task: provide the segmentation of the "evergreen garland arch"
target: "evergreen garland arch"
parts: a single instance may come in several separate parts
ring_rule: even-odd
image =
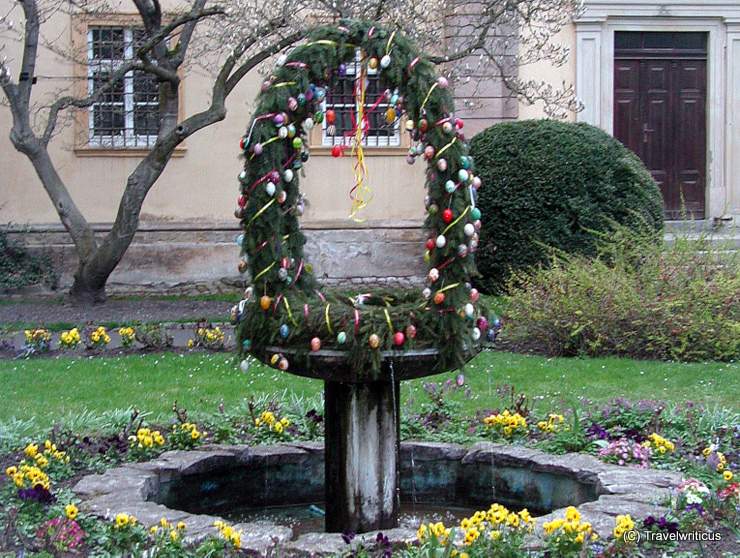
[[[299,373],[310,365],[311,355],[327,349],[342,351],[348,364],[369,380],[378,378],[385,352],[432,348],[440,350],[432,373],[461,367],[487,341],[494,341],[498,320],[490,319],[469,279],[476,273],[473,254],[477,247],[481,215],[475,204],[475,192],[479,185],[462,131],[463,121],[454,117],[453,98],[445,78],[436,76],[435,68],[403,34],[371,22],[354,20],[315,29],[304,43],[280,58],[269,79],[262,84],[255,113],[240,144],[245,163],[239,178],[238,206],[235,213],[244,231],[236,240],[241,249],[240,272],[250,274],[252,282],[242,301],[231,310],[241,354],[250,354],[279,369]],[[320,106],[333,77],[343,65],[353,61],[359,48],[364,66],[376,67],[396,101],[395,111],[406,116],[406,130],[413,140],[407,159],[412,164],[419,157],[427,162],[426,183],[426,247],[420,249],[428,265],[427,288],[383,290],[370,295],[348,296],[322,292],[302,251],[306,240],[298,225],[303,203],[299,187],[298,171],[308,159],[307,138],[311,128],[325,118]]]

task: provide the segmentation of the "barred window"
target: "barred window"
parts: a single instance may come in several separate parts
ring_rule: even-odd
[[[109,89],[89,108],[88,141],[91,146],[118,148],[138,148],[151,146],[156,140],[159,124],[159,87],[156,77],[145,72],[131,71]],[[93,94],[109,83],[110,76],[125,63],[133,59],[135,51],[144,39],[143,29],[130,27],[97,26],[88,28],[88,93]]]
[[[324,104],[324,109],[333,109],[336,116],[334,126],[336,132],[332,135],[328,133],[328,125],[325,119],[322,128],[322,145],[331,146],[339,144],[349,145],[354,138],[350,136],[354,128],[357,109],[354,91],[356,83],[360,76],[361,60],[361,54],[358,49],[354,62],[346,64],[346,72],[342,75],[335,71],[334,77],[328,89]],[[386,123],[385,116],[387,109],[391,106],[388,99],[383,98],[376,108],[367,114],[369,126],[363,145],[367,147],[392,147],[401,145],[400,131],[398,120],[390,124]],[[378,71],[367,68],[366,75],[365,111],[369,110],[382,95],[385,89]]]

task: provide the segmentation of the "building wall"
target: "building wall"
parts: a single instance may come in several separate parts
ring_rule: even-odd
[[[233,241],[239,230],[233,215],[237,193],[237,176],[241,169],[238,144],[248,122],[263,78],[255,71],[245,78],[227,100],[227,119],[190,136],[150,192],[142,208],[140,231],[109,284],[114,288],[186,288],[188,284],[216,283],[226,287],[241,282],[236,270],[238,251]],[[316,150],[300,174],[301,186],[309,201],[302,222],[309,239],[308,250],[319,276],[329,283],[393,281],[404,283],[418,281],[423,272],[423,164],[407,165],[404,148],[379,152],[366,149],[373,200],[362,212],[362,224],[349,220],[353,159],[332,159],[326,149]],[[28,160],[14,149],[7,136],[12,123],[9,111],[0,106],[0,152],[3,160],[0,175],[0,223],[9,222],[25,227],[26,232],[14,235],[36,249],[51,251],[60,272],[62,286],[70,285],[76,262],[74,251],[53,207]],[[51,156],[79,208],[102,236],[115,218],[126,179],[140,159],[97,152],[94,156],[75,149],[75,126],[69,122],[52,142]],[[75,68],[72,62],[42,48],[38,68],[39,82],[34,88],[36,101],[47,103],[68,87]],[[499,120],[516,118],[517,106],[501,85],[491,80],[484,86],[483,112],[467,115],[471,120],[469,135]],[[186,117],[208,106],[212,79],[199,69],[188,70],[183,81],[182,114]],[[44,25],[44,35],[60,37],[58,45],[72,44],[76,31],[70,16],[60,12]],[[20,60],[20,45],[16,44],[6,53],[11,60]],[[119,1],[117,12],[131,13],[131,2]],[[15,1],[0,0],[0,12],[7,12]]]

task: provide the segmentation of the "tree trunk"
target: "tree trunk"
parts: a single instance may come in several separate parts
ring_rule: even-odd
[[[89,267],[85,265],[81,262],[74,276],[74,281],[69,293],[70,298],[73,303],[78,305],[99,304],[105,302],[106,298],[106,284],[108,276],[101,277],[99,274],[92,273]]]

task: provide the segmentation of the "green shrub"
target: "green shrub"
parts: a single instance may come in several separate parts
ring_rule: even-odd
[[[38,284],[45,284],[51,287],[56,287],[57,278],[49,257],[42,255],[35,255],[30,253],[22,247],[11,243],[6,230],[0,227],[0,290],[10,290]]]
[[[662,197],[657,186],[640,160],[613,137],[593,126],[545,120],[528,120],[494,125],[472,138],[471,149],[483,186],[479,191],[478,203],[483,215],[479,248],[475,258],[481,275],[478,286],[486,292],[501,292],[512,272],[547,261],[549,246],[571,254],[594,255],[596,241],[592,231],[606,231],[614,221],[632,228],[646,226],[657,231],[663,227]]]
[[[595,258],[560,254],[553,257],[549,267],[542,266],[517,275],[508,301],[504,340],[519,347],[553,355],[617,355],[643,358],[688,361],[731,360],[740,357],[740,264],[736,256],[713,244],[708,237],[676,239],[672,242],[660,242],[621,227],[599,241]]]

